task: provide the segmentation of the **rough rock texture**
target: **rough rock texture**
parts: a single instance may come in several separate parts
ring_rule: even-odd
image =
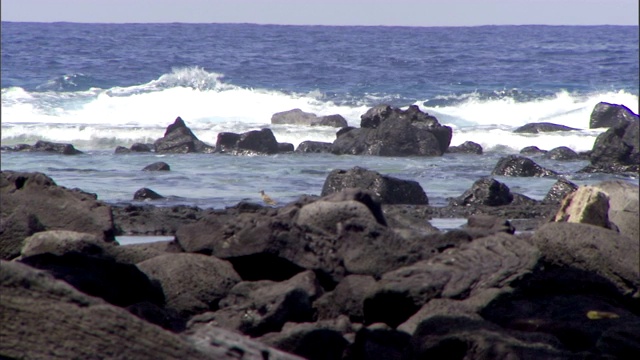
[[[557,147],[552,149],[545,153],[543,157],[548,159],[568,161],[573,160],[577,160],[581,158],[581,156],[573,150],[565,146],[560,146],[562,147]]]
[[[314,307],[316,311],[318,319],[329,319],[336,318],[342,315],[348,316],[351,322],[358,323],[362,323],[364,319],[363,307],[364,301],[376,288],[376,281],[372,276],[362,275],[349,275],[340,281],[333,291],[327,293],[314,302]]]
[[[210,212],[196,207],[183,205],[170,207],[156,207],[149,205],[130,205],[123,206],[113,206],[112,209],[115,226],[117,227],[119,235],[174,235],[180,226],[195,222],[205,214]]]
[[[170,165],[165,162],[156,162],[146,166],[141,170],[144,171],[170,171]]]
[[[274,154],[278,153],[279,145],[273,133],[270,129],[266,128],[265,129],[249,131],[241,134],[231,133],[219,133],[216,144],[216,152],[228,153],[236,155]]]
[[[640,239],[639,204],[640,198],[638,185],[631,183],[618,180],[613,180],[600,183],[593,185],[598,189],[606,193],[609,198],[609,209],[608,216],[610,221],[615,224],[621,234],[625,235],[632,239]]]
[[[153,144],[135,143],[131,145],[130,150],[133,152],[152,152],[154,148]]]
[[[0,259],[11,259],[19,255],[24,239],[37,232],[48,230],[69,230],[93,234],[107,241],[113,241],[116,231],[113,222],[111,208],[105,204],[96,200],[96,196],[76,189],[71,190],[64,187],[57,186],[52,179],[41,173],[23,173],[11,171],[1,171],[0,176],[0,211],[1,215],[0,224]]]
[[[589,186],[581,186],[575,191],[568,195],[563,199],[559,210],[553,218],[553,221],[560,222],[583,223],[598,226],[610,229],[618,229],[609,220],[608,216],[609,208],[609,198],[607,194],[595,187]]]
[[[399,179],[389,176],[382,175],[376,172],[359,167],[355,167],[349,170],[342,170],[338,169],[334,170],[330,173],[325,181],[321,194],[323,196],[348,188],[357,188],[369,190],[379,197],[382,204],[428,204],[428,197],[420,185],[417,181]]]
[[[591,114],[589,126],[590,129],[608,127],[615,127],[626,124],[630,122],[635,122],[639,121],[638,115],[633,113],[630,109],[623,105],[600,102],[594,108]]]
[[[530,159],[525,157],[514,155],[510,155],[500,159],[493,170],[492,175],[527,177],[533,177],[554,176],[558,174],[551,170],[543,168]]]
[[[163,137],[155,141],[154,146],[156,153],[212,153],[214,148],[200,141],[186,125],[184,121],[179,117],[177,117],[173,124],[168,126]]]
[[[530,155],[543,154],[547,152],[547,150],[543,150],[539,148],[536,146],[527,146],[529,147],[522,148],[519,153],[525,155]]]
[[[628,122],[612,127],[597,137],[589,157],[591,164],[580,171],[583,172],[626,173],[624,172],[638,173],[640,166],[640,120]]]
[[[513,201],[514,197],[508,186],[490,177],[486,177],[478,180],[473,184],[471,188],[465,191],[460,197],[450,200],[451,205],[458,206],[465,206],[473,204],[478,205],[497,206],[510,204]]]
[[[276,113],[272,115],[271,124],[291,124],[296,125],[319,126],[328,126],[341,128],[347,126],[346,120],[339,114],[319,117],[312,113],[308,113],[298,109],[292,109],[292,110]]]
[[[101,255],[108,252],[118,244],[114,242],[105,242],[101,237],[94,234],[83,233],[65,230],[50,230],[36,233],[24,240],[24,245],[21,251],[21,257],[27,257],[47,253],[60,256],[66,253],[73,252],[88,255]]]
[[[483,150],[481,145],[471,141],[466,141],[460,145],[456,146],[450,146],[447,150],[448,153],[455,153],[478,154],[482,154]]]
[[[640,278],[637,273],[640,268],[640,250],[638,246],[638,239],[632,239],[611,230],[589,224],[552,222],[544,225],[535,232],[531,240],[534,245],[539,248],[546,262],[558,266],[572,267],[590,273],[598,275],[614,284],[620,294],[638,300],[640,296]]]
[[[452,133],[452,129],[439,123],[436,118],[420,111],[417,106],[411,106],[405,111],[385,105],[380,105],[369,110],[361,116],[361,127],[339,131],[337,137],[332,146],[332,153],[337,154],[370,155],[389,156],[440,156],[446,151],[450,144]]]
[[[543,204],[559,204],[568,194],[572,193],[578,189],[578,186],[575,184],[562,177],[560,177],[552,186],[542,201]]]
[[[302,141],[298,146],[295,151],[303,153],[330,153],[332,145],[331,143],[314,141]]]
[[[557,124],[545,122],[538,123],[529,123],[517,128],[512,132],[517,133],[532,133],[549,132],[566,131],[579,130],[579,129]]]
[[[228,290],[241,280],[229,262],[212,257],[196,254],[176,253],[157,256],[139,263],[136,266],[151,279],[157,281],[162,288],[165,298],[167,308],[177,311],[182,317],[186,317],[203,312],[217,309],[219,300],[227,294]]]
[[[294,359],[294,357],[218,329],[216,335],[208,337],[206,342],[199,336],[186,337],[172,333],[138,318],[125,310],[111,305],[99,299],[82,294],[64,282],[56,280],[47,274],[20,263],[1,261],[0,286],[2,295],[0,299],[0,355],[7,358],[58,359],[85,358],[176,359],[237,359],[237,353],[256,354],[252,358],[259,359],[263,356],[270,356],[269,359]]]
[[[133,200],[137,201],[154,200],[164,199],[165,197],[150,189],[146,188],[141,188],[135,192],[133,196]]]

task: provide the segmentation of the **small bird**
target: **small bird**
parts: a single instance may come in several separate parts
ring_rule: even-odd
[[[260,192],[259,192],[265,204],[270,205],[276,205],[277,203],[272,198],[265,194],[264,190],[260,190]]]

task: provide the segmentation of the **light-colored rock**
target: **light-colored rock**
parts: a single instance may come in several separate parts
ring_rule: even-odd
[[[616,229],[609,220],[608,211],[609,213],[609,197],[606,193],[595,187],[591,186],[580,186],[576,191],[566,196],[562,201],[561,206],[552,221],[557,222],[584,223],[599,226],[610,229]]]

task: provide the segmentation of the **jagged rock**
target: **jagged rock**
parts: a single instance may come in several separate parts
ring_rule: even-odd
[[[332,153],[337,154],[395,156],[440,156],[446,151],[450,144],[452,133],[452,129],[439,123],[436,118],[420,111],[417,106],[412,105],[405,111],[385,105],[380,105],[369,110],[361,116],[361,128],[343,129],[337,133],[337,137],[332,146]]]
[[[86,193],[76,189],[72,190],[56,185],[52,179],[41,173],[26,173],[11,171],[0,171],[0,229],[0,259],[11,259],[19,256],[25,238],[37,232],[49,230],[67,230],[93,234],[106,241],[113,241],[116,231],[113,221],[110,207],[98,200],[95,194]]]
[[[177,311],[182,317],[187,318],[195,314],[202,313],[206,311],[217,310],[219,301],[227,294],[228,290],[241,280],[229,262],[212,257],[198,254],[176,253],[157,256],[139,263],[136,266],[151,279],[158,282],[162,288],[165,298],[167,308]]]
[[[615,225],[611,224],[608,217],[609,207],[609,198],[606,194],[595,187],[589,186],[580,186],[576,191],[571,193],[565,197],[562,201],[560,208],[554,217],[552,221],[559,222],[584,223],[611,229],[615,229]]]
[[[640,119],[634,121],[628,122],[610,128],[596,138],[592,151],[589,157],[591,164],[579,172],[588,172],[621,173],[628,172],[637,173],[640,168]]]
[[[486,177],[480,179],[475,182],[470,189],[465,191],[460,197],[450,200],[450,205],[455,206],[482,205],[493,206],[497,206],[510,204],[513,201],[514,197],[508,186],[490,177]]]
[[[578,189],[578,186],[575,184],[562,177],[560,177],[552,186],[542,201],[543,204],[559,204],[568,194],[572,193]]]
[[[545,122],[538,123],[529,123],[517,128],[512,132],[517,133],[530,133],[551,132],[566,131],[579,130],[579,129],[557,124]]]
[[[330,153],[331,151],[332,143],[313,141],[304,141],[299,144],[297,149],[294,151],[304,153]]]
[[[348,188],[356,188],[365,189],[371,191],[380,198],[381,203],[386,204],[428,204],[428,197],[418,182],[410,180],[404,180],[384,175],[359,167],[355,167],[349,170],[342,170],[338,169],[334,170],[330,173],[325,181],[321,194],[323,196]]]
[[[144,171],[170,171],[170,165],[165,162],[156,162],[146,166],[141,170]]]
[[[134,193],[133,200],[137,201],[154,200],[164,199],[165,197],[150,189],[146,188],[141,188]]]
[[[542,167],[529,158],[515,155],[509,155],[500,159],[493,170],[491,174],[494,175],[528,177],[533,177],[554,176],[558,174],[551,170]]]
[[[482,154],[483,150],[481,145],[471,141],[466,141],[460,145],[456,146],[450,146],[447,150],[448,153],[455,153],[478,154]]]
[[[163,137],[155,141],[154,146],[156,153],[212,153],[214,148],[200,141],[186,125],[184,121],[179,117],[177,117],[173,124],[168,126]]]
[[[633,113],[630,109],[623,105],[600,102],[594,108],[591,114],[589,126],[590,129],[608,127],[615,127],[628,124],[630,122],[638,122],[639,120],[638,115]]]
[[[573,150],[565,146],[560,146],[562,147],[557,147],[550,150],[544,154],[544,158],[567,161],[580,159],[580,155]]]

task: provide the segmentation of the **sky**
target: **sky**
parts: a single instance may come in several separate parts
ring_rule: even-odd
[[[311,25],[376,25],[399,26],[456,26],[540,24],[551,25],[638,25],[639,0],[1,0],[1,21],[55,22],[59,21],[99,23],[163,23],[172,22],[195,23],[245,23]]]

